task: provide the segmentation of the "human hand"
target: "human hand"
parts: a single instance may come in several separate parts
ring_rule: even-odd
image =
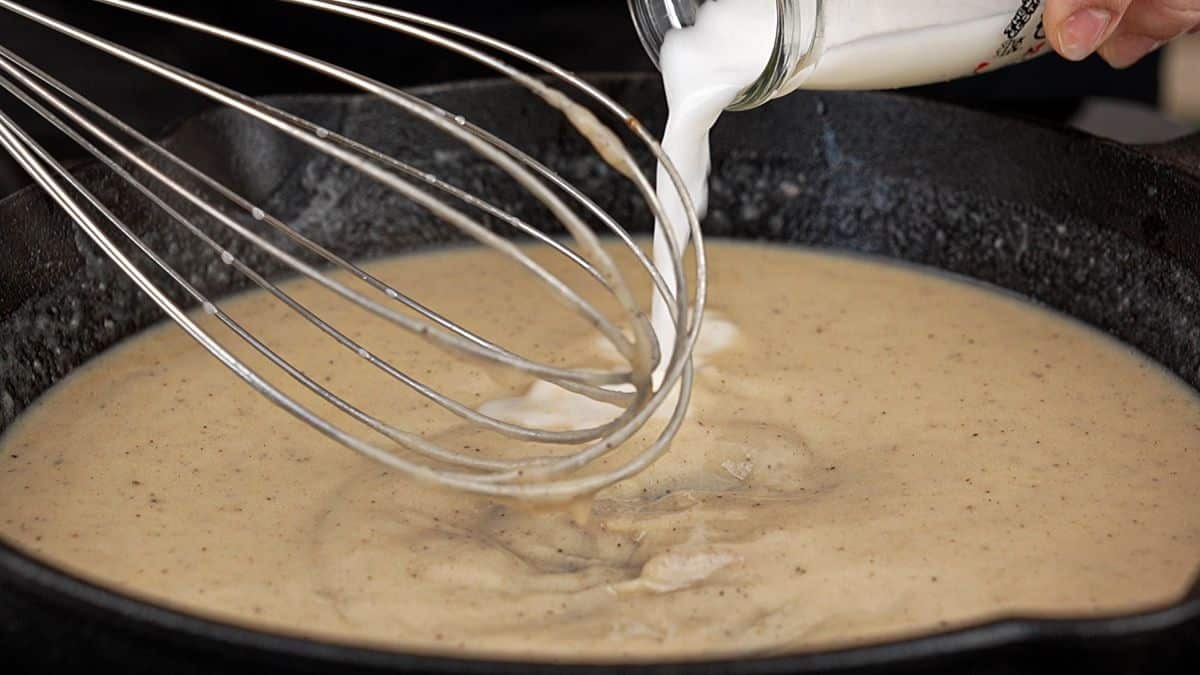
[[[1098,50],[1102,58],[1116,68],[1128,67],[1169,41],[1185,33],[1200,30],[1200,0],[1048,0],[1045,16],[1046,35],[1056,50],[1066,58],[1077,61],[1082,60]]]

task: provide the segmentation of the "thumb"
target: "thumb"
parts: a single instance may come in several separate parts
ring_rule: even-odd
[[[1115,30],[1133,0],[1048,0],[1044,19],[1047,37],[1054,48],[1065,58],[1075,61],[1083,60],[1096,51]]]

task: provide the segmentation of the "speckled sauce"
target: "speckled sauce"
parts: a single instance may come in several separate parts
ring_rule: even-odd
[[[1104,614],[1152,606],[1179,598],[1200,566],[1200,408],[1195,393],[1136,353],[1070,321],[988,290],[911,269],[781,247],[720,243],[710,247],[712,309],[741,329],[733,345],[704,359],[689,419],[669,455],[646,473],[599,495],[586,523],[565,512],[539,512],[414,485],[324,439],[259,398],[173,327],[154,329],[95,360],[52,391],[0,441],[0,537],[101,584],[209,616],[281,632],[424,652],[595,661],[766,654],[906,636],[1016,613],[1057,616]],[[377,262],[371,269],[419,300],[524,354],[555,353],[562,362],[580,362],[596,342],[585,323],[568,317],[532,280],[485,251],[465,249]],[[370,411],[453,445],[524,451],[468,427],[376,372],[261,294],[227,302],[227,311],[309,373]],[[289,290],[381,356],[471,405],[522,392],[529,382],[448,355],[304,283]]]

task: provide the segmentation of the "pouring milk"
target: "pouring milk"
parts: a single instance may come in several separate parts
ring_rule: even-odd
[[[800,88],[835,90],[894,88],[948,80],[985,72],[1048,52],[1042,20],[1045,0],[707,0],[632,0],[631,7],[642,41],[661,69],[670,112],[662,145],[681,175],[701,217],[708,206],[709,132],[725,109],[752,107]],[[678,241],[686,242],[690,234],[680,198],[661,167],[658,176],[659,196]],[[661,345],[671,345],[675,335],[664,300],[654,296],[653,323]],[[675,284],[662,223],[657,223],[654,247],[655,261],[670,288]]]
[[[682,178],[701,218],[706,211],[710,165],[709,131],[727,108],[751,108],[800,88],[846,90],[902,87],[963,77],[1022,61],[1048,51],[1042,26],[1043,0],[631,0],[630,4],[641,39],[661,69],[670,112],[662,144]],[[524,396],[485,403],[479,410],[495,418],[519,424],[581,429],[606,423],[620,412],[617,408],[539,381]],[[659,199],[681,247],[691,236],[682,201],[661,166],[657,178]],[[736,339],[737,328],[709,313],[695,355],[698,365]],[[665,302],[654,293],[651,319],[664,355],[676,337]],[[654,236],[654,260],[669,288],[674,288],[675,277],[661,221]]]

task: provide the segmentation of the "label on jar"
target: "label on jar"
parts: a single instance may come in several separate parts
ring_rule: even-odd
[[[1043,17],[1045,0],[1021,0],[1023,1],[1003,33],[1003,39],[992,60],[985,60],[976,65],[976,73],[984,72],[996,68],[1027,60],[1040,55],[1049,48],[1046,36]]]
[[[1046,0],[910,0],[884,3],[873,0],[847,0],[841,3],[826,3],[822,34],[813,61],[801,69],[782,89],[781,94],[798,88],[815,89],[887,89],[940,82],[987,72],[1039,56],[1049,51],[1042,19]]]

